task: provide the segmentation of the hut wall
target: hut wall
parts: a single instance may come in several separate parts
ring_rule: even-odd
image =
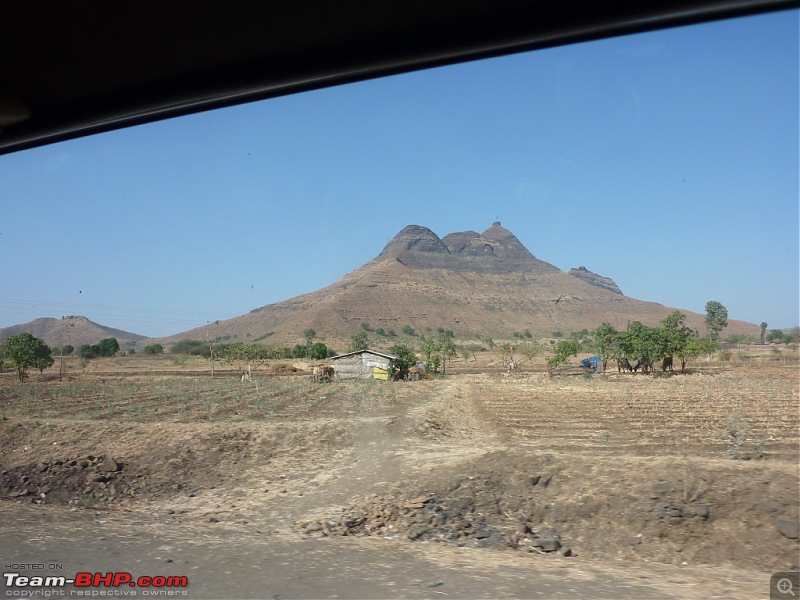
[[[334,368],[337,378],[342,379],[354,379],[367,378],[371,377],[371,368],[367,367],[363,364],[362,355],[356,353],[355,355],[344,357],[334,361]]]
[[[334,367],[337,378],[342,380],[351,379],[372,378],[375,367],[385,370],[389,370],[392,360],[366,352],[360,353],[338,359],[334,361]]]

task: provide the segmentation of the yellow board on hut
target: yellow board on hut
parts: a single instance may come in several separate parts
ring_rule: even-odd
[[[385,381],[389,379],[389,371],[378,367],[373,368],[372,376],[374,379],[383,380]]]

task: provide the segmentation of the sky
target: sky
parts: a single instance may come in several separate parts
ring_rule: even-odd
[[[709,299],[726,305],[730,318],[784,328],[800,324],[800,214],[800,19],[796,10],[542,50],[382,78],[172,119],[0,156],[0,328],[46,316],[83,315],[101,324],[153,337],[173,334],[325,287],[379,254],[385,244],[407,224],[428,226],[440,236],[467,229],[482,232],[498,219],[536,256],[564,270],[580,266],[614,279],[627,296],[701,313]]]

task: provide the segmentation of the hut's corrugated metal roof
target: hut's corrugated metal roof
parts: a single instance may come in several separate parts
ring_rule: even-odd
[[[391,360],[397,360],[397,356],[373,350],[368,349],[364,350],[360,350],[347,353],[339,355],[332,357],[334,361],[338,359],[359,354],[367,353],[375,355]]]

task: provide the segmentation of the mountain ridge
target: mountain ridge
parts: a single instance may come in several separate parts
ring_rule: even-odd
[[[59,318],[47,317],[41,317],[27,323],[0,328],[0,342],[10,337],[24,333],[29,333],[34,336],[41,339],[50,346],[71,345],[76,348],[85,344],[94,344],[105,338],[116,338],[121,347],[133,346],[140,341],[147,339],[146,336],[102,325],[90,320],[86,316],[72,315]]]
[[[270,343],[291,344],[303,342],[303,330],[315,329],[317,338],[343,344],[366,323],[373,329],[393,330],[399,334],[406,325],[424,336],[439,327],[453,330],[461,340],[510,336],[513,332],[528,330],[543,335],[593,328],[605,321],[623,330],[634,319],[653,326],[675,309],[662,304],[626,297],[611,278],[599,276],[582,266],[567,273],[536,257],[511,232],[496,221],[484,232],[467,231],[451,233],[441,238],[429,228],[418,225],[407,225],[387,243],[378,255],[333,283],[318,290],[257,308],[244,315],[159,339],[166,343],[186,338],[203,339],[231,338],[240,341],[269,338]],[[731,320],[727,331],[757,334],[758,328],[753,324]],[[684,310],[689,326],[704,332],[704,315]],[[388,343],[392,340],[378,339],[374,342]]]

